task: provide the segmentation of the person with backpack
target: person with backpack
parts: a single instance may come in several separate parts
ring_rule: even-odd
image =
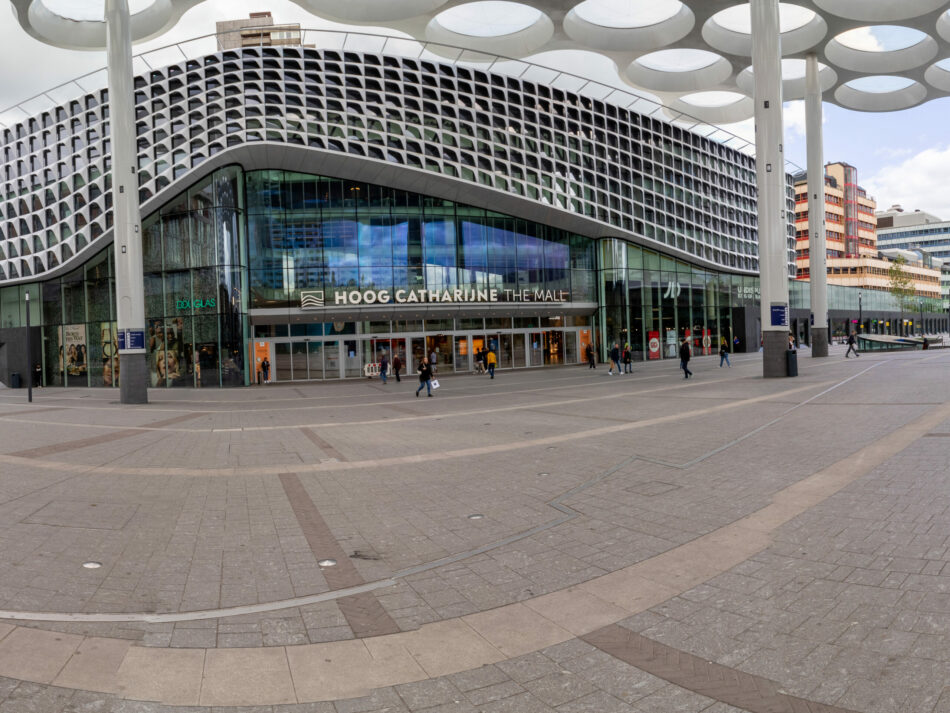
[[[721,369],[724,362],[730,369],[731,366],[727,344],[726,340],[722,338],[720,345],[719,355],[720,355],[720,367]]]

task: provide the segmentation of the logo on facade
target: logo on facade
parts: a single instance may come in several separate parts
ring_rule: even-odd
[[[670,298],[674,299],[678,298],[681,293],[681,286],[678,282],[670,281],[667,286],[666,292],[664,294],[664,298]]]
[[[307,309],[324,308],[324,290],[311,290],[309,291],[300,291],[301,309]]]

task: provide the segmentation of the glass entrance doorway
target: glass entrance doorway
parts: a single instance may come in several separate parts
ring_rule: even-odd
[[[357,333],[338,339],[316,337],[256,339],[254,345],[269,344],[272,363],[270,373],[272,382],[331,380],[347,378],[366,378],[366,364],[378,363],[384,354],[388,356],[391,367],[395,355],[402,361],[402,374],[412,378],[422,357],[434,355],[439,374],[470,373],[475,367],[475,357],[481,350],[488,349],[495,353],[497,370],[572,364],[585,359],[582,349],[590,335],[590,330],[558,329],[554,330],[471,331],[461,330],[435,334],[404,333],[396,335],[372,336]]]

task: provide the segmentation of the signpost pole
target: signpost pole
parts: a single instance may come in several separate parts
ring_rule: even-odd
[[[33,375],[34,373],[32,355],[31,323],[30,306],[30,294],[28,290],[25,294],[26,314],[26,356],[27,366],[26,375],[28,390],[28,402],[32,403],[32,397]]]

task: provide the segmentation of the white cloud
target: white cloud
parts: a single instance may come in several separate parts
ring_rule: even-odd
[[[836,38],[843,44],[850,48],[860,50],[872,52],[879,52],[885,49],[878,37],[874,33],[873,28],[869,27],[860,27],[841,34]]]
[[[877,200],[879,207],[886,207],[896,203],[901,205],[907,210],[919,209],[936,215],[945,219],[950,218],[950,191],[946,190],[950,182],[950,144],[942,147],[929,148],[898,163],[882,167],[874,176],[863,182],[871,195]]]
[[[805,101],[791,101],[784,105],[783,117],[785,133],[787,138],[795,136],[804,137],[806,132],[805,109]],[[754,119],[750,118],[741,122],[724,125],[721,128],[742,138],[754,144],[755,139],[755,128]],[[827,120],[823,118],[823,123]]]

